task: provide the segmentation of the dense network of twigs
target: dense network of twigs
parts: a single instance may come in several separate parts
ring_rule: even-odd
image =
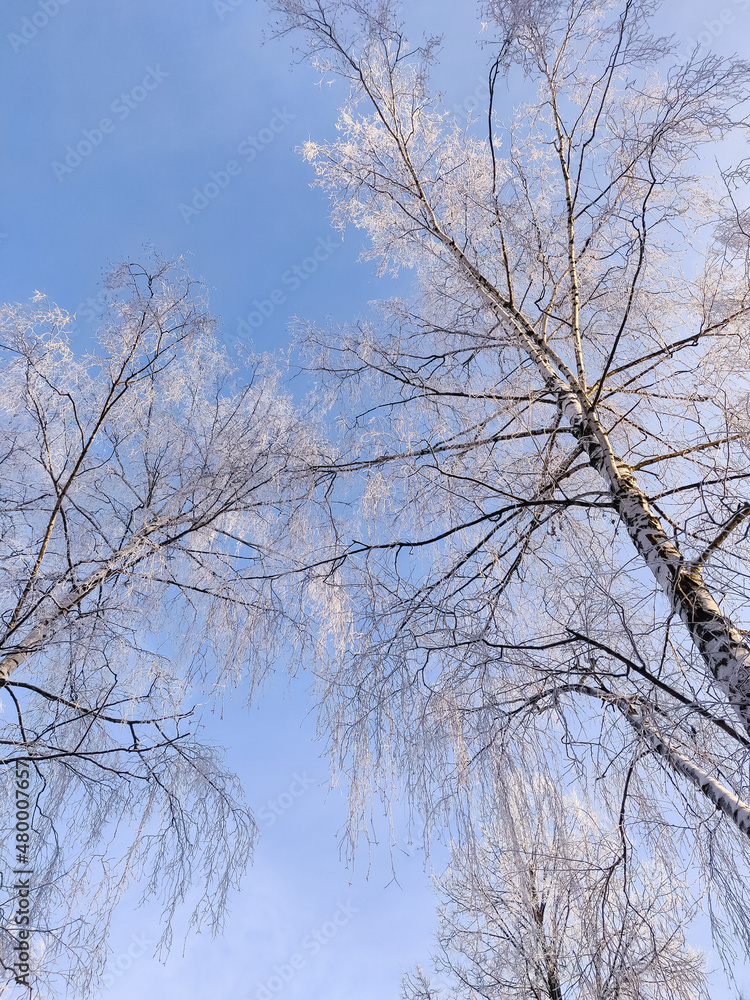
[[[148,269],[126,265],[110,278],[111,299],[95,351],[77,357],[68,343],[69,318],[41,299],[27,307],[5,307],[0,318],[0,404],[3,414],[0,448],[0,588],[2,616],[0,741],[3,827],[12,831],[0,849],[5,872],[17,867],[13,841],[16,761],[26,761],[31,812],[28,861],[32,868],[33,981],[53,983],[58,973],[78,995],[88,995],[104,963],[110,911],[133,875],[141,877],[146,897],[158,891],[165,917],[163,945],[168,945],[174,908],[189,895],[194,905],[193,921],[219,927],[228,893],[251,856],[255,827],[235,776],[225,769],[217,749],[201,741],[201,713],[216,690],[281,649],[293,602],[276,585],[274,547],[282,530],[293,532],[302,465],[294,456],[309,449],[308,434],[277,387],[277,377],[257,364],[238,375],[217,345],[197,287],[175,266],[154,260]],[[13,973],[13,887],[4,885],[0,961]]]
[[[304,38],[307,53],[322,74],[348,88],[333,141],[307,143],[303,151],[332,202],[335,223],[364,230],[383,271],[414,270],[419,286],[412,297],[383,304],[382,316],[335,330],[301,328],[305,364],[323,382],[340,417],[339,453],[327,466],[339,557],[329,582],[341,648],[321,672],[322,714],[335,760],[352,779],[351,837],[364,827],[368,794],[404,784],[431,829],[452,821],[473,827],[472,795],[483,772],[522,758],[594,799],[632,839],[671,844],[674,867],[694,865],[711,899],[718,940],[750,949],[750,930],[743,890],[750,853],[750,649],[743,626],[748,609],[750,230],[735,142],[746,137],[750,65],[709,54],[678,62],[674,41],[654,34],[652,0],[483,3],[490,106],[461,120],[429,86],[437,41],[409,46],[394,2],[275,0],[279,31]],[[513,111],[504,105],[506,80],[526,89],[528,100]]]

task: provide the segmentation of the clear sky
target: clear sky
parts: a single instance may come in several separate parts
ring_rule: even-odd
[[[317,77],[304,66],[292,67],[288,44],[262,40],[267,11],[257,0],[132,0],[117,4],[94,0],[6,0],[0,11],[0,172],[0,301],[27,299],[37,288],[77,316],[76,342],[83,346],[92,335],[99,278],[111,263],[142,258],[147,244],[164,256],[190,254],[192,272],[211,286],[211,305],[231,343],[246,332],[257,299],[275,307],[251,335],[258,350],[284,349],[290,317],[352,319],[372,299],[392,293],[392,285],[376,280],[373,265],[359,263],[359,234],[350,231],[343,242],[329,227],[327,205],[295,148],[306,138],[331,134],[339,91],[316,87]],[[211,737],[225,746],[260,820],[261,836],[254,866],[233,906],[224,937],[178,939],[165,966],[153,960],[147,942],[156,938],[158,905],[139,909],[127,898],[113,926],[109,987],[103,994],[117,1000],[146,994],[164,1000],[237,1000],[281,995],[286,1000],[396,999],[400,974],[419,961],[429,964],[434,913],[423,857],[412,848],[394,855],[395,880],[386,841],[359,856],[353,870],[339,860],[337,838],[344,816],[341,794],[326,791],[327,774],[307,711],[303,681],[287,688],[280,677],[250,713],[237,703],[211,722]],[[485,79],[487,53],[478,48],[474,0],[406,0],[409,22],[446,35],[444,59],[438,75],[449,105],[466,105]],[[750,52],[750,3],[746,0],[706,3],[669,1],[660,20],[685,43],[699,39],[719,52]],[[319,265],[302,279],[295,270],[310,256]],[[731,996],[716,981],[715,1000]]]

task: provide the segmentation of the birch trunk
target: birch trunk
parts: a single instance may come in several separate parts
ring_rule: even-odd
[[[676,771],[683,775],[746,835],[750,837],[750,807],[725,785],[707,772],[674,746],[669,741],[657,728],[635,710],[633,704],[622,699],[617,699],[616,704],[633,729]]]
[[[684,624],[714,679],[746,730],[750,733],[750,648],[739,630],[723,612],[703,581],[701,566],[687,561],[669,537],[630,468],[618,459],[585,391],[572,372],[536,331],[531,323],[476,270],[453,241],[435,226],[434,234],[448,248],[499,318],[512,323],[519,333],[525,351],[538,370],[548,389],[553,392],[576,438],[587,454],[591,465],[605,482],[619,517],[635,547]]]
[[[51,606],[29,630],[13,651],[0,658],[0,688],[5,686],[13,673],[20,666],[34,653],[43,648],[54,634],[56,625],[81,604],[86,597],[113,578],[131,569],[156,547],[149,544],[149,537],[163,525],[156,520],[146,527],[104,565],[67,592],[58,586],[52,593],[45,596],[44,601]],[[10,631],[3,641],[6,645]]]

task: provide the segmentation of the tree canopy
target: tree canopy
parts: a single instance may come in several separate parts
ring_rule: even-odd
[[[0,442],[0,586],[3,628],[0,675],[6,710],[0,721],[4,818],[11,833],[1,849],[6,871],[18,867],[14,839],[17,763],[27,768],[22,790],[30,802],[31,824],[23,859],[34,869],[33,928],[45,954],[34,965],[53,985],[58,975],[84,996],[103,968],[110,911],[133,875],[142,878],[145,897],[159,891],[165,923],[162,944],[168,946],[175,907],[198,889],[193,922],[220,927],[229,891],[250,860],[256,827],[236,778],[223,766],[221,754],[201,737],[203,709],[226,684],[282,655],[295,601],[279,579],[275,545],[294,546],[311,432],[296,415],[273,370],[257,360],[240,373],[217,345],[200,289],[178,265],[153,260],[148,268],[126,264],[110,278],[110,307],[95,350],[77,357],[68,344],[70,318],[42,299],[28,306],[4,307],[0,320],[0,404],[4,412]],[[15,936],[6,920],[0,939],[0,961],[13,973]]]
[[[326,467],[336,527],[329,588],[341,613],[330,620],[344,649],[322,669],[322,718],[335,758],[352,783],[351,838],[368,824],[364,804],[373,788],[387,796],[403,782],[430,830],[473,820],[468,801],[486,763],[518,752],[604,806],[636,840],[671,842],[674,866],[695,864],[712,904],[715,929],[731,955],[733,933],[749,949],[750,930],[743,890],[750,850],[750,793],[746,768],[750,735],[750,652],[744,624],[748,603],[748,343],[750,248],[736,142],[747,134],[750,64],[709,54],[678,61],[676,41],[655,34],[651,0],[482,3],[481,14],[490,96],[487,108],[463,118],[448,109],[429,82],[439,40],[409,44],[395,2],[275,0],[279,33],[293,35],[326,80],[342,80],[346,92],[333,140],[306,142],[303,152],[331,200],[334,223],[363,230],[382,272],[413,271],[414,293],[382,304],[381,314],[335,329],[299,324],[305,364],[326,387],[340,415],[339,453]],[[506,106],[510,84],[526,96],[516,108]]]
[[[3,392],[0,576],[3,598],[0,686],[14,707],[1,721],[6,764],[27,765],[44,889],[36,891],[49,969],[85,991],[93,981],[107,921],[87,915],[94,899],[107,915],[131,872],[164,891],[166,945],[171,916],[194,880],[203,888],[194,919],[219,925],[229,889],[250,857],[255,826],[233,778],[202,741],[192,705],[246,672],[257,682],[274,657],[307,657],[335,779],[343,774],[350,790],[349,842],[370,831],[372,798],[405,793],[426,842],[451,832],[456,845],[441,926],[448,970],[459,974],[458,996],[503,997],[518,986],[559,1000],[563,979],[585,996],[669,999],[701,996],[701,963],[684,942],[684,922],[704,904],[728,967],[737,947],[750,957],[750,921],[743,891],[750,864],[750,654],[748,608],[750,405],[750,211],[741,200],[747,165],[736,152],[749,127],[750,63],[697,53],[677,60],[677,43],[654,32],[655,0],[489,0],[479,5],[489,105],[468,116],[449,110],[430,82],[441,40],[409,44],[396,0],[270,0],[278,34],[293,37],[324,77],[345,87],[334,139],[306,142],[302,152],[331,201],[334,226],[361,229],[381,273],[410,274],[413,289],[340,327],[298,322],[295,345],[313,393],[295,408],[268,359],[238,369],[218,347],[198,289],[178,268],[126,265],[111,278],[112,298],[97,350],[77,358],[66,343],[66,317],[46,303],[5,308],[0,319],[0,376]],[[547,906],[570,917],[582,947],[548,937]],[[421,973],[404,983],[405,997],[428,999],[432,988]],[[3,963],[12,969],[12,935],[5,933]]]

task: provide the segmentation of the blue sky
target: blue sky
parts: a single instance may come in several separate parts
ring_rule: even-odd
[[[267,13],[256,0],[104,3],[88,0],[7,0],[0,12],[0,132],[0,301],[27,299],[37,288],[77,316],[75,342],[83,347],[92,334],[99,279],[111,264],[142,258],[147,244],[165,256],[191,254],[191,270],[211,286],[211,305],[230,341],[250,326],[258,350],[282,350],[288,342],[288,322],[294,314],[322,322],[352,318],[372,299],[390,294],[394,286],[376,279],[373,265],[359,263],[359,234],[351,230],[343,241],[329,226],[328,207],[295,149],[305,138],[331,134],[339,90],[316,87],[317,77],[304,66],[293,66],[287,42],[263,42]],[[289,686],[279,677],[252,712],[235,703],[211,723],[211,738],[225,746],[259,816],[277,814],[274,822],[262,819],[256,862],[232,908],[224,937],[178,939],[166,965],[158,964],[133,936],[157,937],[157,906],[135,910],[135,896],[126,899],[113,927],[109,996],[116,1000],[143,994],[170,1000],[260,998],[272,976],[289,977],[274,995],[289,1000],[397,997],[400,974],[420,960],[428,963],[434,917],[424,859],[415,849],[394,854],[395,880],[386,838],[347,869],[340,860],[337,839],[345,814],[340,792],[326,790],[327,770],[308,717],[303,680]],[[463,104],[483,84],[487,54],[476,46],[475,4],[466,0],[407,0],[408,21],[447,36],[439,79],[449,105]],[[660,16],[665,29],[723,52],[750,50],[750,4],[744,0],[704,4],[671,1]],[[717,983],[715,998],[729,997]],[[264,322],[249,317],[260,308]]]

